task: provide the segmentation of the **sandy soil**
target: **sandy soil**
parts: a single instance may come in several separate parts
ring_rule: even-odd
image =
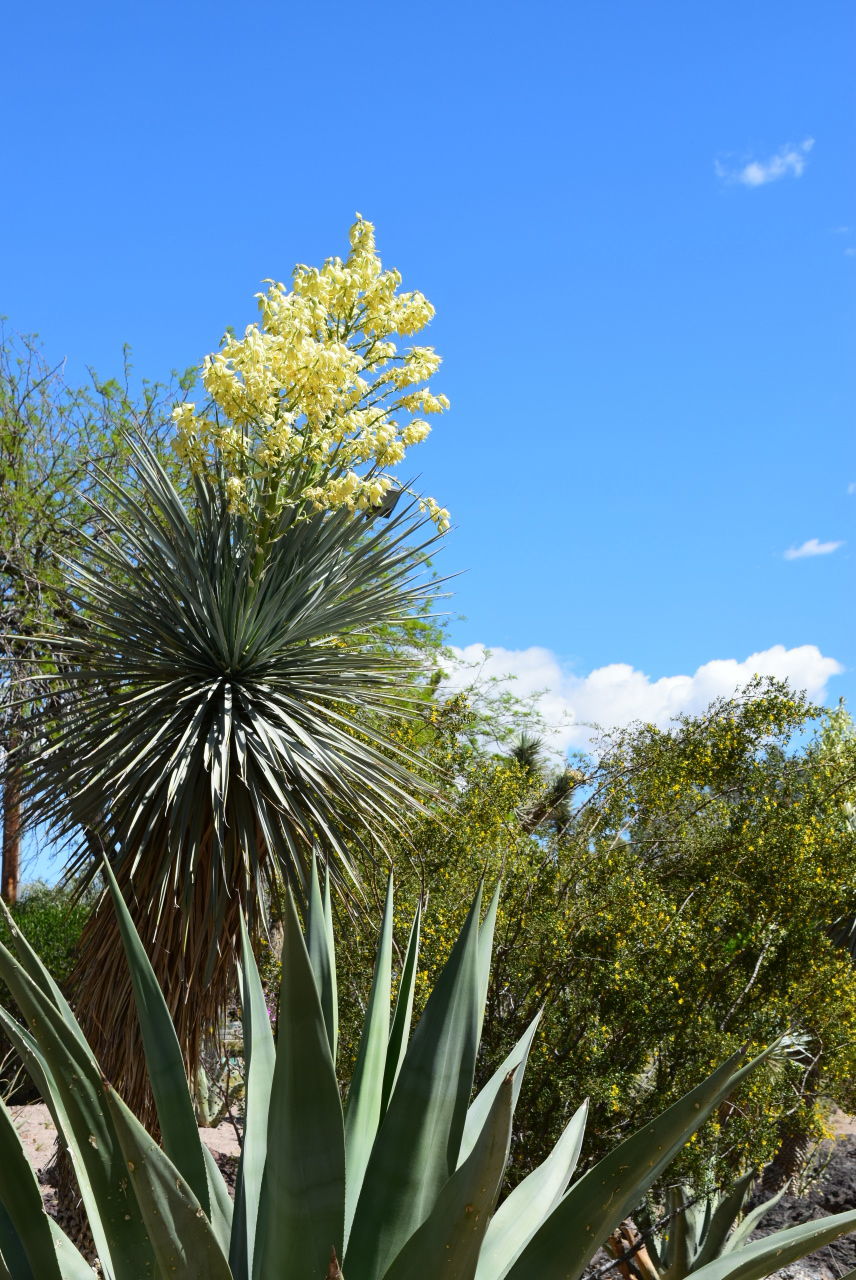
[[[47,1105],[41,1103],[10,1107],[25,1152],[36,1174],[52,1160],[56,1133]],[[221,1156],[238,1156],[239,1146],[233,1127],[227,1121],[215,1129],[201,1128],[200,1133],[202,1140],[213,1154]]]

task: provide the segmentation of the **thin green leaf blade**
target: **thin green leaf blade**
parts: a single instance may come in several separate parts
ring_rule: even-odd
[[[308,917],[308,933],[307,946],[320,997],[333,1060],[335,1064],[337,1050],[338,1016],[336,980],[335,953],[332,934],[332,920],[329,929],[319,883],[316,860],[313,856],[312,863]],[[326,888],[329,894],[329,877]]]
[[[229,1255],[234,1209],[233,1202],[228,1190],[225,1180],[210,1150],[203,1143],[203,1153],[205,1161],[211,1210],[208,1216],[215,1236],[224,1256]]]
[[[71,1028],[61,1012],[28,975],[8,950],[0,943],[0,974],[29,1023],[30,1031],[17,1036],[20,1047],[34,1061],[40,1082],[53,1090],[52,1114],[67,1146],[78,1181],[99,1258],[115,1280],[138,1280],[155,1274],[155,1260],[138,1206],[128,1189],[123,1157],[105,1102],[105,1087],[96,1064],[78,1029]]]
[[[162,1275],[198,1275],[210,1280],[232,1280],[230,1269],[207,1216],[186,1180],[112,1088],[106,1086],[105,1097],[121,1147],[130,1181],[142,1214]]]
[[[694,1251],[695,1238],[692,1226],[692,1214],[683,1210],[688,1198],[686,1187],[673,1186],[668,1188],[666,1198],[666,1211],[670,1219],[667,1238],[667,1251],[668,1263],[664,1280],[684,1280],[690,1270]]]
[[[469,1155],[482,1129],[495,1097],[507,1075],[514,1070],[515,1087],[514,1103],[516,1107],[532,1042],[542,1015],[540,1010],[523,1035],[473,1101],[468,1110],[461,1145],[459,1164]]]
[[[821,1248],[856,1228],[856,1209],[773,1233],[718,1258],[692,1273],[695,1280],[760,1280]]]
[[[749,1072],[766,1056],[766,1052],[746,1065],[744,1054],[735,1055],[701,1084],[621,1144],[576,1183],[536,1233],[509,1271],[509,1280],[529,1280],[535,1274],[542,1280],[576,1280],[602,1241],[640,1201],[645,1190],[663,1173],[693,1132],[697,1130],[716,1105],[736,1089]]]
[[[384,1274],[384,1280],[474,1280],[480,1250],[499,1191],[509,1152],[513,1106],[513,1073],[509,1073],[496,1095],[483,1129],[468,1158],[455,1172],[442,1189],[430,1215],[411,1237]]]
[[[700,1245],[693,1261],[693,1270],[699,1269],[718,1256],[726,1249],[729,1236],[748,1197],[756,1176],[756,1170],[750,1170],[721,1198],[714,1209],[706,1230],[702,1233]]]
[[[481,1037],[489,987],[494,936],[501,891],[501,883],[497,883],[479,932],[479,961],[480,983],[479,999],[480,1011],[478,1032]],[[521,1083],[521,1073],[518,1073],[518,1094]]]
[[[264,993],[243,914],[241,920],[242,959],[240,973],[243,1024],[245,1084],[245,1112],[244,1137],[235,1190],[235,1204],[229,1257],[235,1280],[251,1280],[258,1208],[267,1153],[270,1096],[275,1066],[276,1052]]]
[[[786,1183],[773,1197],[755,1207],[744,1217],[730,1237],[727,1242],[725,1252],[741,1247],[763,1218],[784,1196],[788,1188]],[[711,1259],[706,1259],[705,1263]]]
[[[412,1234],[426,1220],[442,1187],[456,1167],[473,1078],[478,1042],[479,997],[478,928],[481,895],[479,891],[466,923],[435,986],[413,1036],[371,1154],[356,1212],[343,1268],[348,1280],[373,1280],[386,1269]]]
[[[585,1102],[574,1114],[546,1160],[516,1186],[499,1208],[489,1224],[479,1259],[476,1280],[501,1280],[537,1230],[562,1197],[577,1165],[584,1135],[589,1103]]]
[[[324,1275],[333,1247],[341,1257],[344,1225],[345,1170],[344,1131],[341,1104],[320,997],[293,901],[289,893],[286,905],[277,1053],[270,1102],[267,1158],[262,1182],[253,1263],[254,1280],[277,1276],[292,1280]]]
[[[408,940],[393,1016],[384,1074],[382,1105],[382,1113],[386,1112],[407,1048],[411,1024],[420,944],[422,905],[421,898],[416,907]]]
[[[0,1099],[0,1200],[8,1216],[9,1222],[17,1237],[33,1280],[62,1280],[48,1218],[44,1210],[38,1183],[25,1155],[13,1120],[4,1103]],[[5,1235],[1,1237],[5,1254],[12,1262]]]
[[[345,1117],[346,1184],[345,1219],[345,1242],[346,1246],[365,1172],[382,1114],[383,1088],[390,1024],[393,917],[393,884],[391,876],[389,880],[372,985],[355,1068],[350,1084]]]
[[[337,1060],[339,1028],[339,1017],[337,975],[335,956],[335,940],[332,909],[331,880],[330,866],[328,861],[325,868],[324,899],[324,922],[330,960],[330,974],[329,979],[331,990],[331,1021],[333,1038],[332,1049],[334,1066]]]
[[[97,1280],[96,1272],[90,1266],[76,1247],[53,1219],[49,1219],[49,1225],[53,1238],[57,1257],[61,1270],[62,1280]]]
[[[148,1070],[149,1081],[156,1106],[164,1150],[190,1186],[207,1215],[211,1212],[206,1164],[180,1047],[164,997],[109,863],[105,857],[102,868],[111,896],[127,961]]]

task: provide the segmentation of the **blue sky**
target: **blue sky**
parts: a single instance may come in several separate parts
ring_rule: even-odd
[[[454,525],[442,567],[458,571],[452,640],[472,656],[493,647],[492,670],[516,670],[521,690],[550,686],[550,715],[607,721],[693,708],[759,669],[787,675],[819,697],[856,696],[853,597],[856,462],[853,451],[855,217],[853,5],[833,2],[795,3],[444,3],[431,4],[18,5],[5,15],[3,199],[0,203],[0,308],[15,329],[40,331],[50,356],[67,356],[72,377],[93,364],[103,376],[117,372],[121,343],[132,344],[138,371],[153,378],[200,360],[227,326],[250,322],[259,281],[342,252],[355,210],[376,222],[380,254],[438,307],[429,336],[446,361],[434,387],[450,395],[453,407],[413,458],[426,488],[452,510]]]

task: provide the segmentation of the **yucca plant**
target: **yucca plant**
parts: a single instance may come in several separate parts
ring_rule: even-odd
[[[104,1274],[116,1280],[171,1276],[191,1280],[548,1280],[576,1280],[600,1243],[636,1204],[714,1107],[732,1094],[756,1064],[739,1054],[572,1184],[583,1138],[586,1105],[575,1111],[550,1156],[496,1208],[508,1155],[514,1109],[537,1020],[474,1099],[470,1099],[485,1003],[497,896],[481,921],[479,896],[410,1038],[409,1034],[419,947],[419,911],[411,929],[394,1010],[391,1006],[393,907],[390,887],[357,1062],[343,1108],[336,1077],[337,1005],[329,885],[323,895],[313,874],[306,937],[291,902],[286,913],[283,972],[276,1043],[245,928],[241,969],[246,1069],[245,1128],[234,1205],[215,1164],[199,1139],[177,1039],[161,991],[111,872],[106,868],[130,972],[163,1142],[159,1147],[102,1075],[65,1000],[24,938],[13,931],[15,955],[0,947],[0,970],[26,1017],[27,1027],[0,1011],[0,1019],[42,1092],[73,1161]],[[0,1106],[0,1275],[16,1280],[81,1280],[94,1274],[73,1245],[43,1213],[39,1193],[6,1110]],[[790,1229],[719,1258],[696,1272],[697,1280],[755,1280],[856,1227],[856,1211]]]
[[[131,441],[137,477],[133,491],[101,476],[104,505],[94,504],[92,535],[81,534],[86,556],[68,565],[67,612],[79,625],[49,639],[58,668],[55,698],[34,722],[28,745],[25,795],[30,819],[71,842],[69,872],[85,880],[95,875],[106,851],[163,988],[189,1071],[198,1065],[201,1039],[218,1021],[233,987],[242,909],[252,937],[262,928],[269,889],[286,879],[305,900],[311,848],[318,844],[330,860],[333,881],[349,883],[356,872],[347,852],[366,834],[379,840],[426,796],[425,768],[381,733],[379,717],[408,713],[415,664],[388,643],[388,635],[424,604],[426,541],[418,545],[424,521],[406,507],[386,521],[344,509],[311,514],[302,506],[234,511],[217,477],[196,477],[193,502],[185,501],[149,448]],[[147,1114],[145,1080],[113,912],[107,902],[86,928],[71,989],[79,994],[84,1025],[106,1072],[140,1114]]]

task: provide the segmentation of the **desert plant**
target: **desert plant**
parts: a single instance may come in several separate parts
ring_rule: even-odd
[[[483,1014],[497,896],[480,922],[480,893],[409,1043],[408,1032],[419,945],[419,911],[411,929],[394,1014],[391,1007],[392,893],[389,889],[360,1053],[343,1112],[335,1071],[337,1030],[334,955],[328,886],[323,898],[313,869],[307,938],[288,899],[277,1043],[274,1039],[246,929],[243,933],[242,990],[247,1082],[245,1132],[234,1206],[217,1167],[199,1140],[178,1042],[160,989],[112,873],[105,867],[128,961],[163,1141],[159,1147],[103,1077],[65,1000],[23,935],[12,926],[14,952],[0,946],[0,969],[26,1018],[27,1028],[0,1010],[0,1019],[45,1095],[75,1168],[104,1274],[119,1280],[152,1276],[218,1280],[335,1280],[435,1280],[576,1280],[600,1242],[635,1205],[713,1108],[732,1095],[757,1062],[738,1055],[568,1187],[580,1153],[586,1108],[576,1110],[550,1157],[495,1209],[509,1149],[514,1106],[538,1019],[474,1100],[469,1102]],[[82,1280],[94,1273],[62,1231],[43,1212],[39,1192],[7,1110],[0,1104],[0,1275],[15,1280]],[[698,1280],[754,1280],[856,1227],[856,1211],[789,1229],[714,1261],[696,1273]]]
[[[56,700],[30,738],[24,797],[31,820],[47,823],[56,838],[75,842],[69,865],[84,881],[98,871],[100,849],[106,850],[163,987],[190,1072],[196,1070],[205,1029],[217,1025],[233,987],[241,908],[252,936],[260,930],[268,889],[283,877],[304,897],[312,845],[321,843],[340,882],[353,873],[343,834],[392,829],[426,792],[414,754],[387,744],[377,722],[384,713],[406,711],[413,661],[372,642],[376,627],[397,622],[425,599],[421,552],[409,540],[422,525],[409,507],[380,522],[344,509],[308,515],[287,507],[263,524],[230,510],[224,492],[209,479],[197,479],[195,507],[188,505],[150,449],[135,442],[136,491],[102,480],[108,505],[94,508],[101,535],[86,537],[87,559],[69,567],[68,608],[86,624],[54,639],[62,659]],[[149,1115],[129,989],[108,901],[85,928],[73,984],[85,1029],[105,1070],[139,1114]]]
[[[751,1169],[726,1190],[712,1192],[706,1195],[694,1195],[692,1188],[684,1183],[667,1187],[664,1207],[666,1216],[655,1223],[649,1203],[635,1217],[644,1234],[644,1252],[651,1265],[646,1270],[651,1280],[683,1280],[716,1259],[725,1257],[745,1244],[764,1216],[782,1197],[785,1189],[745,1212],[758,1172]]]
[[[848,1112],[856,1110],[856,971],[849,954],[826,937],[826,927],[856,903],[856,840],[841,811],[856,769],[856,739],[834,757],[816,742],[826,715],[783,687],[764,683],[661,731],[642,727],[619,737],[614,753],[582,763],[590,781],[572,797],[572,821],[555,830],[549,817],[529,835],[528,816],[546,811],[548,795],[542,776],[491,752],[480,715],[462,729],[460,703],[427,705],[423,718],[400,727],[401,740],[435,761],[448,805],[441,822],[429,817],[412,827],[410,842],[390,841],[399,903],[413,903],[423,885],[430,885],[431,911],[425,923],[416,1010],[446,959],[481,875],[504,878],[478,1082],[483,1083],[483,1063],[502,1059],[542,1004],[541,1053],[533,1054],[515,1119],[512,1180],[527,1173],[550,1151],[567,1098],[589,1096],[588,1152],[595,1159],[661,1111],[744,1043],[767,1044],[785,1027],[801,1038],[806,1053],[780,1057],[755,1073],[739,1108],[725,1111],[687,1146],[669,1177],[700,1189],[730,1185],[746,1168],[767,1166],[785,1135],[820,1137],[826,1097]],[[372,922],[355,920],[340,959],[343,1058],[353,1059],[361,1023],[362,975],[374,956]],[[380,907],[386,868],[365,866],[363,879]]]

